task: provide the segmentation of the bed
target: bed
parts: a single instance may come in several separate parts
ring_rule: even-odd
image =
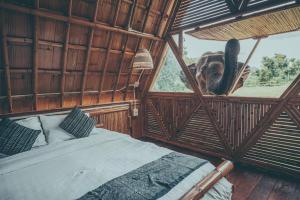
[[[100,128],[94,128],[90,136],[77,139],[72,139],[62,142],[51,144],[41,146],[28,151],[5,157],[0,157],[0,193],[1,199],[17,200],[22,199],[26,200],[43,199],[77,199],[82,197],[88,192],[110,181],[123,176],[172,152],[170,149],[163,148],[151,143],[138,140],[127,135]],[[207,184],[215,185],[205,193],[202,199],[231,199],[232,189],[232,185],[223,177],[215,184],[210,181],[212,176],[220,176],[221,172],[217,170],[210,162],[206,162],[187,176],[163,195],[158,198],[162,200],[187,199],[193,199],[200,190],[208,190]],[[207,180],[199,185],[199,180]]]

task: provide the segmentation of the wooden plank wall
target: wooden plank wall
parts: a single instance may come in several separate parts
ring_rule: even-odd
[[[275,170],[299,177],[300,178],[300,101],[300,96],[299,92],[292,96],[284,98],[260,98],[203,96],[204,100],[210,108],[217,125],[230,147],[230,152],[226,151],[224,141],[216,132],[213,124],[204,109],[196,94],[192,93],[160,93],[150,92],[147,97],[147,103],[144,109],[145,114],[145,136],[163,141],[175,145],[193,150],[209,155],[231,159],[235,161]],[[300,90],[299,83],[295,81],[296,89]],[[276,113],[273,112],[278,109]]]

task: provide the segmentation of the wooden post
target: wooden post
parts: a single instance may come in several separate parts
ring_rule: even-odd
[[[70,28],[71,24],[69,23],[67,23],[65,39],[63,54],[62,61],[61,79],[61,101],[60,103],[62,108],[64,103],[64,99],[65,77],[67,65],[68,49],[70,33]],[[68,16],[70,17],[72,14],[72,0],[69,1],[68,10]]]
[[[1,13],[1,25],[2,41],[3,59],[4,64],[5,76],[6,88],[7,92],[8,106],[8,110],[11,114],[13,111],[12,100],[11,87],[10,70],[8,53],[7,40],[7,38],[4,25],[5,25],[4,20],[4,10],[2,9],[0,9]]]
[[[240,79],[241,78],[244,71],[249,62],[252,57],[253,54],[257,48],[257,47],[259,44],[261,40],[261,38],[258,38],[255,44],[247,58],[245,62],[241,68],[238,74],[233,82],[233,83],[228,93],[229,94],[233,93],[234,90]]]

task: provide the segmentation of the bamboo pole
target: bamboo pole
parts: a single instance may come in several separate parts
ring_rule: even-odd
[[[182,197],[181,196],[181,200],[198,200],[202,198],[208,191],[210,189],[221,179],[227,175],[232,171],[234,167],[232,162],[227,160],[226,160],[221,163],[221,164],[217,166],[215,170],[214,170],[210,173],[203,179],[195,185],[194,186],[193,188]]]
[[[230,89],[228,93],[228,94],[232,94],[238,83],[243,74],[243,73],[247,66],[249,62],[253,55],[253,54],[257,48],[261,40],[261,38],[258,38],[250,53],[247,58],[245,62],[239,71],[237,76],[236,76]]]

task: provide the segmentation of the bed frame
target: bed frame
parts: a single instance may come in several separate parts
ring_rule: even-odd
[[[199,182],[189,191],[180,199],[183,200],[197,200],[203,197],[207,191],[213,187],[218,181],[230,173],[230,171],[232,171],[234,166],[232,162],[228,160],[224,160],[222,163],[217,166],[215,170],[208,174],[204,179]]]
[[[130,132],[131,123],[130,110],[130,105],[126,104],[122,104],[117,106],[101,106],[82,108],[84,111],[89,113],[92,118],[96,119],[96,127],[102,127],[110,130],[132,135],[132,132]],[[218,181],[227,175],[233,170],[233,163],[228,160],[223,160],[216,168],[215,170],[210,173],[190,189],[181,199],[184,200],[197,200],[203,197],[207,191],[213,187]],[[71,109],[66,109],[62,111],[53,110],[53,111],[30,112],[26,113],[14,114],[3,116],[0,115],[0,118],[9,117],[16,120],[39,115],[39,114],[48,115],[60,115],[69,113]]]

